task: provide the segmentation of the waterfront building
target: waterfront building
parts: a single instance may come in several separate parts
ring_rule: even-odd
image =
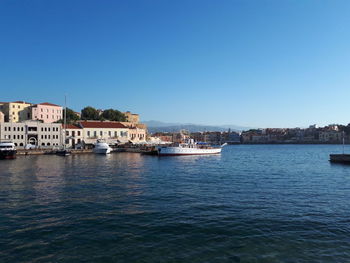
[[[319,141],[321,142],[328,143],[326,142],[333,143],[340,143],[342,141],[343,133],[335,130],[329,130],[327,131],[320,131],[319,134]]]
[[[120,123],[129,128],[128,139],[130,141],[135,143],[137,142],[141,142],[146,141],[147,133],[147,127],[145,124],[128,122],[120,122]]]
[[[92,144],[96,143],[97,139],[101,139],[110,144],[126,143],[129,139],[129,128],[119,122],[105,121],[79,121],[78,125],[83,131],[83,138],[85,144]]]
[[[83,129],[80,127],[76,125],[66,124],[65,128],[62,124],[63,129],[64,127],[65,134],[66,146],[69,148],[83,147],[84,145]]]
[[[12,141],[17,148],[23,148],[30,144],[32,148],[33,147],[46,148],[50,148],[57,147],[62,144],[62,133],[61,124],[49,124],[43,123],[39,121],[33,121],[29,120],[21,123],[17,123],[9,122],[0,123],[0,141]]]
[[[140,114],[134,114],[129,111],[125,112],[122,113],[125,115],[125,116],[127,120],[127,122],[133,123],[134,124],[138,124],[140,120],[139,115]]]
[[[61,106],[54,104],[46,102],[44,103],[36,104],[31,107],[31,115],[33,120],[41,120],[45,123],[51,123],[56,122],[59,120],[63,119],[63,109]]]
[[[14,102],[2,102],[1,105],[1,110],[4,114],[5,123],[6,122],[17,123],[22,121],[29,120],[31,116],[30,111],[30,106],[33,104],[23,101],[16,101]]]

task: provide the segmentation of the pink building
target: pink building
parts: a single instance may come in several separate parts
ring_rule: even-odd
[[[61,106],[45,102],[46,103],[42,103],[38,104],[32,106],[32,119],[35,120],[41,120],[45,123],[52,123],[57,121],[61,119],[63,119],[63,109]]]

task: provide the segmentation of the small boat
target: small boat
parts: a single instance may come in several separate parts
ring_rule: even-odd
[[[17,149],[16,151],[14,143],[10,142],[0,142],[0,159],[15,159],[16,157]]]
[[[341,154],[330,154],[330,158],[329,161],[333,163],[339,163],[350,164],[350,154],[345,154],[345,134],[343,130],[343,139],[342,137],[343,145],[342,143],[343,149],[343,153]]]
[[[220,154],[222,149],[225,145],[228,145],[226,143],[222,145],[218,146],[211,146],[210,144],[204,143],[197,143],[192,139],[188,139],[183,143],[181,143],[177,145],[169,146],[160,146],[157,148],[159,157],[160,156],[167,156],[188,155],[201,155]]]
[[[56,155],[63,156],[67,156],[71,155],[71,151],[67,149],[66,148],[66,130],[67,126],[66,121],[67,108],[66,103],[66,97],[65,95],[65,99],[64,116],[63,133],[63,148],[59,150],[56,151]]]
[[[108,154],[110,153],[112,149],[107,143],[102,141],[103,140],[97,140],[97,141],[93,150],[94,153],[99,154]]]
[[[346,163],[350,164],[350,154],[330,154],[330,162],[337,163]]]
[[[71,153],[71,151],[66,149],[61,149],[63,150],[58,150],[56,151],[56,155],[63,156],[69,156]]]

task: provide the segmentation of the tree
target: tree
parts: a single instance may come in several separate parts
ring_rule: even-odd
[[[81,113],[82,113],[81,118],[84,120],[100,120],[100,117],[98,111],[94,108],[90,106],[88,106],[84,108]],[[68,111],[67,112],[68,114]]]
[[[68,108],[67,107],[66,123],[69,124],[75,123],[76,121],[80,119],[80,118],[72,109]],[[64,123],[64,119],[65,109],[63,109],[63,119],[60,119],[60,120],[56,122],[58,123]]]
[[[106,109],[108,110],[104,110],[101,116],[105,119],[107,120],[114,121],[126,121],[126,118],[124,114],[117,110],[111,109]]]

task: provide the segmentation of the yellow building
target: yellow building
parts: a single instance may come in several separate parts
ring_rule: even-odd
[[[135,124],[139,123],[139,114],[134,114],[129,111],[123,113],[125,116],[127,120],[127,122],[129,122]]]
[[[5,122],[13,122],[15,123],[20,122],[31,119],[30,112],[30,106],[33,104],[22,101],[17,101],[13,102],[3,103],[0,105],[5,116]]]

